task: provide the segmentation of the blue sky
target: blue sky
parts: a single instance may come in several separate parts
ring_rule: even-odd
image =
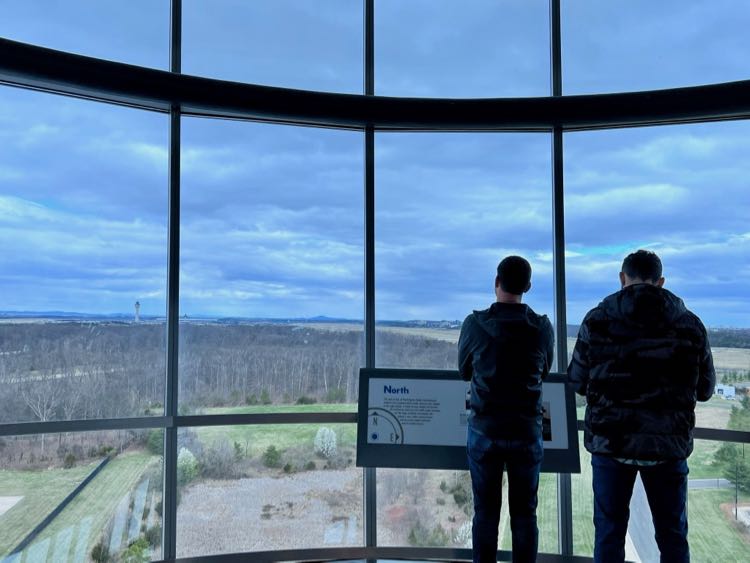
[[[0,304],[0,310],[62,310],[95,313],[129,312],[138,299],[144,314],[164,315],[165,305],[168,119],[163,115],[0,86]],[[363,317],[363,138],[362,133],[187,118],[183,122],[181,313],[196,315]],[[574,324],[603,296],[616,290],[622,256],[642,246],[661,254],[669,287],[712,326],[750,326],[750,163],[750,121],[565,134],[568,320]],[[493,270],[503,254],[520,253],[530,258],[535,272],[529,303],[552,315],[551,159],[549,134],[384,133],[376,135],[376,312],[379,319],[458,319],[491,303]],[[376,90],[381,95],[465,97],[548,95],[549,89],[548,7],[540,0],[449,2],[376,0]],[[750,78],[750,7],[744,1],[648,2],[609,3],[581,0],[563,2],[563,63],[566,94],[662,88]],[[352,0],[316,2],[184,0],[183,72],[226,79],[328,91],[362,91],[362,4]],[[26,2],[4,1],[0,36],[134,64],[167,68],[169,3],[150,0],[134,2]]]

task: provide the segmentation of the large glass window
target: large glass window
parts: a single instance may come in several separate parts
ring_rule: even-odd
[[[455,2],[435,2],[428,0],[378,0],[375,5],[375,93],[379,95],[416,97],[489,97],[544,96],[550,94],[549,29],[549,9],[547,0],[514,0],[499,2],[488,0],[475,0],[469,3]]]
[[[693,452],[689,459],[688,500],[689,541],[692,560],[699,562],[726,561],[743,561],[747,553],[747,523],[750,519],[750,455],[748,445],[702,440],[695,440]],[[582,446],[581,432],[581,474],[572,476],[574,551],[576,555],[592,556],[594,544],[593,504],[591,456]],[[626,559],[633,561],[653,561],[659,558],[648,501],[641,480],[637,479],[631,501],[629,527],[626,539]]]
[[[316,403],[336,404],[351,409],[357,395],[357,377],[362,361],[363,275],[363,238],[362,137],[359,133],[194,119],[186,119],[183,127],[181,257],[180,404],[185,409],[202,408],[208,414],[216,408],[231,407],[244,412],[259,405],[296,404],[307,408]]]
[[[750,257],[746,219],[750,213],[746,179],[748,172],[746,159],[748,123],[736,122],[566,134],[565,138],[567,291],[568,321],[572,326],[568,348],[572,350],[576,328],[585,314],[605,296],[620,289],[618,276],[624,256],[640,247],[652,250],[661,256],[667,288],[683,299],[687,307],[699,316],[708,329],[719,384],[727,385],[708,402],[697,405],[697,425],[721,429],[731,427],[732,407],[737,405],[742,390],[750,386],[750,350],[747,346],[747,335],[750,325]],[[749,425],[736,429],[750,430]]]
[[[0,243],[0,397],[0,421],[13,422],[136,416],[162,413],[165,349],[167,201],[167,119],[164,115],[4,87],[0,91]]]
[[[473,499],[470,473],[464,471],[401,469],[384,469],[378,471],[377,514],[378,545],[393,546],[472,548]],[[542,474],[540,478],[538,515],[539,539],[539,552],[558,553],[557,526],[557,476],[552,474]],[[507,473],[503,481],[503,503],[498,540],[499,549],[510,550],[512,546],[508,504]]]
[[[55,0],[5,0],[2,4],[2,17],[0,21],[0,37],[64,51],[143,66],[165,69],[169,68],[170,0],[131,0],[124,2],[113,0],[77,0],[73,2],[62,2]]]
[[[255,0],[251,2],[234,0],[184,0],[183,5],[183,72],[227,80],[291,88],[352,93],[361,93],[363,88],[363,2],[347,0],[317,0],[313,2],[294,0]]]
[[[363,545],[363,471],[355,467],[356,424],[286,424],[276,425],[188,428],[180,430],[178,462],[179,499],[177,533],[177,557],[276,549],[357,546]]]
[[[533,269],[532,288],[524,300],[538,312],[552,317],[552,252],[550,157],[549,135],[541,134],[382,134],[376,135],[376,273],[377,363],[379,367],[456,369],[456,346],[462,320],[474,309],[485,309],[495,301],[494,282],[498,262],[508,254],[521,254],[530,261]]]
[[[667,288],[677,294],[708,328],[719,385],[713,398],[696,406],[697,426],[721,429],[750,430],[749,401],[742,393],[750,384],[750,354],[746,344],[750,320],[749,265],[746,218],[750,210],[747,194],[745,162],[747,123],[739,122],[567,134],[565,138],[567,299],[570,328],[569,351],[573,346],[578,326],[586,311],[607,295],[620,289],[618,275],[624,256],[640,247],[654,250],[662,259]],[[696,440],[695,450],[689,460],[691,485],[689,497],[691,546],[696,561],[736,560],[742,528],[729,521],[727,504],[730,494],[724,481],[706,491],[697,482],[703,479],[726,479],[727,444]],[[582,475],[573,477],[574,535],[576,554],[592,554],[593,544],[590,455],[582,449]],[[648,533],[636,531],[630,545],[647,561],[655,549]],[[578,418],[584,417],[581,405]]]
[[[564,94],[575,94],[659,89],[747,79],[750,74],[750,63],[746,54],[750,48],[750,39],[746,31],[750,22],[750,5],[742,0],[694,0],[688,3],[677,0],[633,0],[621,1],[576,0],[562,2],[562,41]]]
[[[0,557],[9,562],[104,561],[114,560],[137,561],[161,559],[162,522],[162,470],[163,430],[154,429],[133,431],[120,430],[49,435],[7,436],[0,438]]]

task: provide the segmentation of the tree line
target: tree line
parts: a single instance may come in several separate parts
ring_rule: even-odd
[[[126,417],[162,414],[166,368],[166,326],[161,323],[78,322],[33,322],[29,323],[0,323],[0,422],[18,422]],[[194,412],[204,407],[266,403],[325,402],[354,402],[358,394],[358,372],[364,361],[363,331],[352,328],[329,330],[302,325],[264,324],[183,323],[180,327],[179,355],[180,403],[183,412]],[[379,330],[376,337],[378,366],[455,369],[456,344],[420,336]]]

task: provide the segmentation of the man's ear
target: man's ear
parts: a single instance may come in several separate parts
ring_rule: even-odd
[[[531,288],[532,286],[530,281],[529,283],[524,291],[524,293],[528,292]]]
[[[495,278],[494,287],[497,288],[500,286],[500,280],[499,276],[496,276]]]
[[[655,285],[660,288],[662,288],[663,287],[665,282],[665,278],[662,276],[657,280]]]
[[[619,278],[621,283],[621,287],[625,287],[626,283],[626,277],[624,272],[620,272],[619,274]]]

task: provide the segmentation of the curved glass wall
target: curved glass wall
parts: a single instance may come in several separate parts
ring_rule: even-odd
[[[742,559],[750,500],[747,496],[750,366],[750,330],[745,121],[564,133],[564,175],[549,176],[563,152],[550,143],[562,130],[446,133],[438,123],[425,132],[348,131],[182,117],[177,106],[171,116],[1,86],[0,91],[0,245],[0,556],[15,561],[141,560],[278,550],[294,560],[302,549],[316,548],[321,558],[335,558],[337,548],[371,546],[467,548],[471,509],[466,472],[356,468],[356,407],[359,367],[454,368],[458,322],[472,309],[489,305],[496,262],[510,251],[530,257],[535,273],[529,304],[552,317],[568,337],[557,350],[570,350],[582,314],[613,290],[623,255],[640,246],[660,252],[669,284],[708,325],[722,391],[697,410],[699,434],[691,464],[690,514],[693,561]],[[457,4],[375,2],[372,21],[365,2],[233,2],[173,1],[172,8],[182,7],[182,39],[171,29],[173,64],[182,55],[184,72],[227,80],[324,91],[361,93],[363,73],[376,94],[439,97],[546,96],[551,72],[572,93],[684,86],[746,77],[742,24],[750,11],[739,1],[691,4],[690,9],[630,3],[625,9],[562,2],[562,41],[554,46],[555,11],[546,1]],[[150,2],[140,10],[98,2],[81,11],[14,1],[0,23],[1,37],[154,68],[168,67],[168,2]],[[590,459],[581,446],[581,476],[544,475],[540,488],[540,547],[546,554],[592,554]],[[629,557],[646,561],[654,555],[648,529],[630,534]],[[500,548],[509,549],[508,520],[504,520]],[[565,71],[548,54],[561,47]],[[34,76],[3,78],[27,87]]]

